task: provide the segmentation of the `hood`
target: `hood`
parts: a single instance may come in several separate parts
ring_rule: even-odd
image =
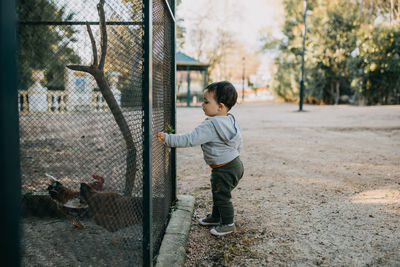
[[[228,113],[228,115],[226,116],[218,116],[209,118],[213,124],[220,138],[227,144],[235,144],[239,142],[241,138],[241,134],[238,122],[237,121],[233,115]]]

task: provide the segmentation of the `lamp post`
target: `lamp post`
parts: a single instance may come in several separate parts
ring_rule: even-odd
[[[303,20],[304,24],[303,39],[302,58],[301,65],[301,75],[300,86],[299,107],[299,111],[302,111],[303,109],[303,104],[304,86],[304,64],[305,48],[306,30],[306,25],[307,7],[307,0],[304,0],[304,9]]]
[[[244,102],[245,85],[245,57],[243,57],[242,60],[243,65],[242,78],[242,102]]]

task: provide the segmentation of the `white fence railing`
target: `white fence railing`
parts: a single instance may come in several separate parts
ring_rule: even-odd
[[[73,104],[68,100],[70,96],[68,93],[61,91],[32,92],[30,91],[18,90],[18,106],[20,113],[24,114],[31,113],[38,113],[42,112],[49,113],[61,113],[81,111],[101,112],[109,109],[101,93],[99,92],[91,92],[91,98],[89,103]]]

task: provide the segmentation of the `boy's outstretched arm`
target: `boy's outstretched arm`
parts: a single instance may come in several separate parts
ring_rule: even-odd
[[[181,134],[169,134],[162,132],[157,133],[157,138],[159,142],[162,142],[171,147],[190,147],[200,145],[210,141],[215,137],[215,131],[212,122],[207,120],[195,128],[192,132]]]

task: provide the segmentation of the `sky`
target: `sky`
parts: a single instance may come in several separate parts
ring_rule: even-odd
[[[283,20],[283,9],[281,5],[281,0],[212,0],[213,8],[218,12],[222,14],[227,13],[236,13],[236,19],[223,26],[217,22],[210,27],[215,26],[223,27],[232,31],[239,38],[246,41],[247,46],[255,49],[259,47],[259,32],[263,29],[272,29],[278,34],[280,26]],[[67,11],[72,11],[76,13],[75,20],[84,20],[94,21],[98,20],[96,7],[97,0],[85,0],[83,3],[82,0],[57,0],[60,6],[67,5]],[[206,0],[183,0],[177,10],[177,17],[185,19],[185,26],[191,27],[195,27],[196,25],[191,24],[191,18],[200,12],[209,9],[207,5],[210,2]],[[122,10],[127,7],[118,1],[109,1],[115,9],[117,4]],[[93,11],[87,11],[91,9]]]
[[[244,40],[248,47],[254,49],[259,48],[260,44],[259,40],[260,32],[264,29],[272,30],[278,36],[280,31],[280,26],[283,21],[283,10],[280,0],[249,0],[245,1],[241,0],[213,0],[213,7],[222,16],[227,13],[235,14],[236,19],[230,20],[229,23],[224,25],[218,24],[218,18],[216,22],[209,27],[222,27],[233,32],[238,39]],[[192,17],[202,11],[198,10],[206,10],[209,8],[207,0],[182,0],[182,4],[177,8],[177,17],[185,19],[184,25],[187,27],[197,27],[191,21]]]
[[[177,18],[183,18],[185,27],[189,33],[190,29],[198,26],[192,18],[202,14],[206,14],[210,9],[214,9],[213,14],[219,14],[215,17],[210,18],[208,27],[213,28],[220,27],[233,33],[234,37],[242,42],[249,51],[258,51],[262,45],[260,40],[261,32],[267,30],[279,38],[280,29],[284,19],[283,12],[283,8],[281,4],[281,0],[188,0],[182,0],[181,4],[177,8]],[[60,5],[67,4],[76,14],[75,19],[82,20],[98,20],[95,4],[99,0],[86,0],[82,2],[82,0],[58,0]],[[81,50],[83,55],[89,55],[86,60],[91,61],[90,45],[90,41],[84,28],[83,27],[80,37],[84,40],[86,49]],[[262,61],[260,68],[262,72],[271,60],[270,55],[261,55]],[[119,1],[111,1],[109,2],[115,9],[117,4],[121,10],[128,8]],[[228,22],[224,20],[224,16],[229,17]],[[93,26],[93,31],[97,28]],[[191,49],[184,49],[186,51]]]
[[[186,29],[187,34],[190,34],[190,30],[199,26],[193,18],[201,14],[205,14],[209,9],[215,9],[209,13],[218,15],[210,19],[208,27],[213,28],[219,27],[232,32],[235,38],[243,43],[247,49],[254,52],[259,51],[262,46],[260,38],[264,30],[272,33],[276,38],[282,36],[280,31],[284,18],[283,8],[280,0],[215,0],[211,1],[207,0],[183,0],[177,10],[177,18],[181,18],[184,20],[183,25]],[[259,75],[268,72],[269,65],[273,59],[274,55],[260,54],[261,64],[259,67]],[[190,46],[190,42],[185,42],[184,52],[193,51]],[[229,20],[224,19],[224,16],[229,17]]]

